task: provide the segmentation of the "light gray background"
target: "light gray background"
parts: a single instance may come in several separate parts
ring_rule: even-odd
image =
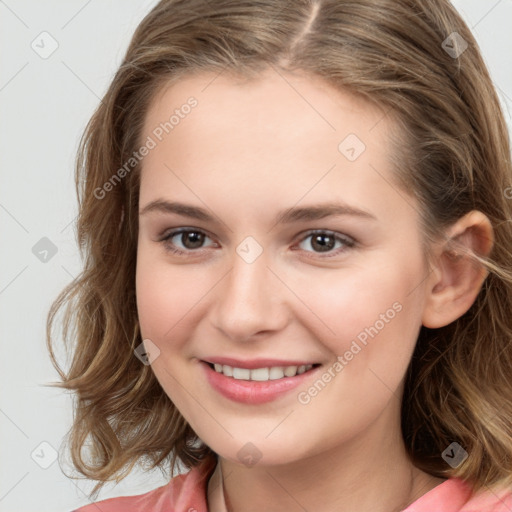
[[[79,137],[120,63],[135,27],[157,1],[153,0],[78,0],[37,2],[33,0],[0,0],[0,35],[3,52],[0,64],[0,219],[2,231],[0,250],[0,337],[3,355],[0,388],[0,428],[2,443],[0,463],[0,512],[68,512],[89,502],[85,493],[92,489],[94,482],[69,479],[63,474],[58,459],[45,470],[40,466],[52,463],[53,448],[58,450],[72,420],[71,397],[58,389],[43,386],[59,378],[48,358],[45,342],[45,323],[49,306],[60,290],[80,272],[80,261],[75,243],[73,221],[76,214],[73,167]],[[501,99],[507,121],[512,128],[512,0],[460,0],[453,2],[475,33]],[[145,492],[167,482],[159,472],[141,474],[136,471],[117,486],[107,485],[98,499]],[[44,30],[58,42],[58,49],[46,59],[40,57],[30,46]],[[42,237],[47,237],[57,246],[57,253],[44,264],[33,254],[32,248]],[[68,474],[71,470],[65,458],[60,461]],[[44,48],[50,48],[48,38]]]

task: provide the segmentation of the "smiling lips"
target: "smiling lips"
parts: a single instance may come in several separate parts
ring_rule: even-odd
[[[206,377],[212,387],[226,398],[238,402],[249,404],[259,404],[275,400],[288,391],[298,386],[315,373],[320,364],[301,361],[292,361],[261,359],[249,361],[242,361],[229,358],[211,358],[207,360],[203,360],[201,365],[206,373]]]

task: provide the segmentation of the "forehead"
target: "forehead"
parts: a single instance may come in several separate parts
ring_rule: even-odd
[[[155,195],[187,196],[197,204],[199,196],[213,198],[215,191],[243,213],[247,205],[259,209],[274,205],[278,194],[286,207],[306,196],[311,202],[325,199],[325,195],[363,208],[371,204],[377,206],[401,197],[389,185],[392,169],[388,137],[393,123],[380,108],[349,92],[337,90],[317,77],[303,74],[290,74],[271,69],[253,81],[225,74],[203,73],[185,77],[165,87],[154,97],[146,116],[142,138],[151,137],[156,145],[142,161],[141,201],[155,199]]]
[[[178,146],[181,151],[225,153],[230,152],[235,156],[251,159],[257,153],[259,158],[270,155],[274,158],[286,156],[292,161],[300,151],[302,158],[307,153],[317,154],[326,150],[336,159],[344,152],[340,145],[345,139],[357,143],[359,149],[371,147],[372,154],[384,156],[389,152],[386,135],[389,131],[390,120],[386,117],[382,109],[349,92],[337,90],[319,78],[303,73],[290,74],[270,68],[256,79],[247,79],[223,73],[197,73],[183,77],[176,82],[161,88],[150,103],[146,116],[141,141],[149,135],[156,139],[157,149],[151,154],[160,153],[163,146]],[[146,158],[143,164],[152,158]]]
[[[208,121],[208,127],[220,127],[227,116],[245,121],[236,132],[242,136],[254,129],[260,131],[263,125],[267,130],[301,121],[295,128],[304,131],[307,127],[316,131],[338,132],[339,137],[348,126],[355,132],[363,133],[369,125],[374,126],[382,121],[385,116],[383,109],[350,92],[334,88],[319,77],[299,71],[294,74],[269,68],[256,78],[245,78],[231,73],[195,72],[167,84],[158,91],[149,105],[143,132],[150,132],[152,128],[169,119],[173,112],[186,104],[187,100],[192,97],[197,98],[198,108],[194,108],[194,118],[204,126]],[[343,117],[338,116],[341,109],[344,113]]]

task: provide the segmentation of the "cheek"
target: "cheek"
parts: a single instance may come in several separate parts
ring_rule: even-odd
[[[315,334],[333,355],[332,363],[312,386],[299,390],[298,401],[304,408],[304,423],[308,429],[316,428],[316,418],[330,414],[333,425],[343,425],[349,415],[356,422],[371,421],[397,390],[409,364],[421,324],[421,296],[418,289],[411,294],[413,287],[410,283],[417,279],[422,270],[411,265],[374,266],[371,271],[352,272],[350,278],[341,277],[338,284],[334,280],[328,288],[316,281],[314,286],[310,286],[303,302],[316,303],[316,312],[335,334],[323,326],[315,329]],[[359,417],[353,416],[357,409]],[[335,402],[336,409],[331,408]]]
[[[208,293],[213,287],[218,278],[206,269],[202,272],[198,267],[191,265],[178,265],[167,262],[164,257],[141,249],[138,255],[136,277],[136,292],[139,321],[142,336],[153,340],[161,349],[166,351],[177,349],[187,338],[187,333],[192,329],[198,314],[204,308],[204,304],[208,299]]]
[[[317,279],[307,279],[300,285],[302,301],[311,309],[309,328],[314,330],[317,337],[336,356],[347,354],[347,359],[355,359],[355,353],[361,362],[375,360],[386,362],[389,353],[408,355],[415,342],[421,323],[421,300],[419,289],[414,292],[414,283],[421,282],[421,267],[413,261],[409,263],[388,265],[383,261],[370,267],[348,269],[323,277],[319,273]]]
[[[179,272],[170,273],[171,267],[162,263],[150,251],[139,247],[136,276],[136,292],[138,313],[141,330],[143,337],[158,340],[162,339],[165,333],[172,329],[178,320],[180,314],[184,314],[183,308],[188,302],[186,295],[190,287],[184,287],[182,282],[184,278],[183,274]],[[175,293],[178,288],[181,293]]]
[[[202,282],[195,272],[195,277],[183,267],[169,265],[161,256],[140,248],[138,253],[136,275],[136,292],[138,315],[142,339],[148,339],[157,346],[160,352],[158,357],[151,364],[153,373],[166,393],[180,411],[188,412],[190,408],[189,398],[183,391],[183,384],[186,380],[186,373],[180,357],[186,348],[187,337],[193,328],[195,308],[204,291],[193,284]]]

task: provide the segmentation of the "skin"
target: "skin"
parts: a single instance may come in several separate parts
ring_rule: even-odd
[[[394,126],[381,110],[345,92],[336,91],[315,77],[266,71],[257,82],[242,81],[231,76],[204,73],[188,77],[162,91],[153,100],[146,116],[143,138],[193,95],[199,104],[144,158],[139,199],[140,211],[153,200],[178,201],[207,209],[214,217],[213,223],[155,210],[140,215],[136,281],[139,317],[143,339],[150,339],[161,351],[151,366],[159,382],[201,439],[219,455],[228,510],[238,512],[294,510],[380,512],[399,511],[444,481],[416,469],[407,457],[400,431],[400,409],[403,381],[421,325],[440,328],[462,315],[474,301],[487,273],[464,257],[449,257],[445,241],[435,246],[435,260],[430,268],[420,248],[419,209],[413,198],[394,187],[387,135]],[[296,396],[313,382],[270,403],[258,405],[237,404],[218,394],[207,382],[198,361],[215,355],[246,359],[261,357],[310,360],[331,367],[365,328],[373,325],[396,301],[403,307],[308,404],[300,404]],[[278,211],[295,206],[311,206],[335,200],[372,213],[376,220],[343,215],[282,225],[273,222]],[[485,215],[473,211],[447,230],[447,236],[483,255],[492,248],[492,228]],[[159,236],[181,226],[207,234],[199,250],[180,235],[171,239],[186,255],[171,254]],[[341,242],[324,254],[307,231],[329,230],[356,240],[354,248]],[[341,141],[352,132],[366,145],[366,150],[352,163],[337,149]],[[235,250],[248,235],[254,238],[264,251],[253,263],[247,263]],[[252,467],[245,466],[236,454],[249,441],[258,448],[262,458]]]

